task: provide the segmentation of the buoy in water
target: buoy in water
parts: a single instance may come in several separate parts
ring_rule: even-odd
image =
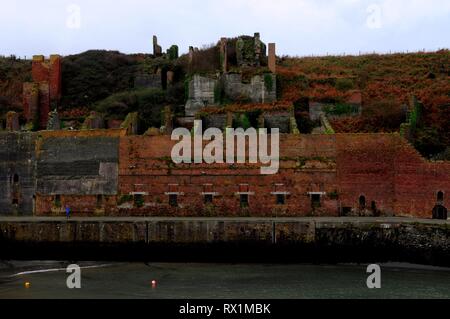
[[[158,281],[154,280],[151,282],[153,290],[155,287],[156,289],[157,283],[157,282]]]
[[[26,282],[24,286],[25,286],[26,289],[29,289],[31,286],[32,285],[28,282]]]

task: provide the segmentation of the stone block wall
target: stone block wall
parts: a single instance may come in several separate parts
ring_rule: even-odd
[[[33,215],[35,188],[35,135],[26,133],[10,133],[0,132],[0,215]]]
[[[36,145],[36,215],[64,215],[67,204],[73,213],[85,213],[89,211],[93,214],[111,210],[115,205],[118,184],[118,160],[119,136],[124,133],[119,130],[96,130],[91,131],[83,131],[67,132],[63,131],[45,132],[40,133]]]
[[[290,133],[291,125],[291,117],[293,116],[292,112],[288,112],[286,111],[284,112],[267,112],[263,114],[264,120],[264,127],[270,130],[271,129],[278,128],[281,134],[282,133],[288,134]]]
[[[227,73],[222,76],[221,81],[225,96],[227,98],[233,101],[247,99],[254,103],[271,103],[276,101],[276,76],[272,74],[257,75],[251,78],[250,84],[242,83],[242,75],[238,73]]]
[[[186,116],[194,116],[203,108],[207,106],[212,106],[216,104],[215,97],[215,91],[218,84],[218,80],[206,77],[196,74],[189,82],[189,95],[187,103],[185,107]]]

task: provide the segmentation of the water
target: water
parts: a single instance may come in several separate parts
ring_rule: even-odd
[[[285,265],[263,264],[229,264],[123,263],[104,264],[100,263],[79,263],[82,268],[82,289],[69,290],[66,285],[67,274],[64,269],[68,263],[60,262],[0,262],[0,298],[23,298],[27,299],[42,298],[46,299],[57,298],[69,299],[86,298],[90,299],[105,298],[119,298],[160,299],[173,298],[188,299],[207,298],[214,299],[231,298],[235,299],[248,298],[264,299],[269,298],[281,299],[340,298],[429,298],[450,299],[450,269],[404,264],[382,264],[382,289],[369,290],[366,285],[367,276],[366,271],[368,265]],[[157,283],[156,289],[151,286],[154,279]],[[30,288],[25,288],[26,281],[30,283]]]

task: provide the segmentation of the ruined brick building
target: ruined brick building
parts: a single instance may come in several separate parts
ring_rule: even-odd
[[[266,56],[266,46],[255,36],[234,40],[233,47],[252,47],[249,51],[237,53],[236,61],[240,65],[258,67],[266,62],[268,69],[263,73],[254,75],[249,83],[243,83],[240,74],[229,70],[228,40],[224,38],[220,42],[222,73],[212,78],[196,74],[190,81],[189,96],[186,108],[186,117],[195,118],[206,106],[221,107],[213,98],[219,82],[228,97],[246,95],[253,103],[274,102],[273,109],[266,109],[258,118],[259,127],[281,129],[279,174],[261,176],[259,164],[189,164],[175,165],[171,159],[171,150],[176,141],[171,141],[170,115],[165,117],[165,131],[137,136],[133,114],[129,116],[119,129],[93,129],[89,127],[81,131],[58,130],[43,130],[36,132],[19,132],[11,126],[10,132],[0,132],[0,215],[64,216],[65,207],[70,207],[75,216],[256,216],[260,217],[307,216],[400,216],[447,219],[448,195],[450,191],[450,162],[427,162],[400,134],[332,134],[300,135],[293,124],[291,110],[277,108],[274,88],[266,83],[276,83],[275,44],[269,44],[269,56]],[[48,114],[57,104],[61,94],[61,58],[53,55],[48,62],[42,56],[33,59],[33,83],[24,83],[24,108],[27,122],[38,124],[41,129],[47,128]],[[232,112],[217,112],[202,118],[205,127],[230,127],[236,115]],[[161,50],[155,38],[155,52],[160,54]]]

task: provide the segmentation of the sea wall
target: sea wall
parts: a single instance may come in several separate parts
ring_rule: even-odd
[[[257,260],[278,256],[274,261],[290,260],[294,261],[365,262],[398,261],[450,266],[450,222],[421,220],[408,221],[400,219],[367,219],[355,221],[348,218],[338,219],[329,218],[275,219],[226,218],[222,219],[182,218],[174,219],[148,218],[94,219],[67,220],[59,219],[0,220],[0,259],[9,258],[28,259],[42,253],[41,258],[51,253],[52,258],[75,258],[79,259],[88,258],[120,260],[125,254],[127,259],[172,260],[182,256],[187,256],[191,259],[209,260],[215,256],[220,256],[226,260],[253,258]]]

